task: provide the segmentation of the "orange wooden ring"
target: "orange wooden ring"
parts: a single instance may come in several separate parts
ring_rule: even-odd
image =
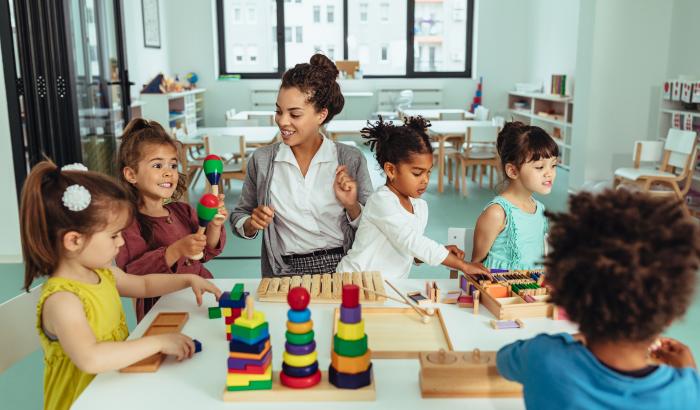
[[[297,323],[289,321],[287,321],[287,330],[292,333],[299,334],[304,334],[310,332],[313,328],[313,320],[309,320],[309,321],[301,323]]]
[[[339,372],[347,374],[357,374],[366,371],[370,365],[371,351],[369,348],[364,355],[355,357],[350,357],[338,355],[335,351],[331,351],[331,358],[332,366]]]

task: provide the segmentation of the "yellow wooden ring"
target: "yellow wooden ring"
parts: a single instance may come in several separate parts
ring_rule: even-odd
[[[292,355],[285,351],[283,353],[283,362],[290,366],[295,367],[306,367],[311,365],[317,361],[317,351],[304,355]]]
[[[304,334],[310,332],[313,328],[313,320],[309,320],[309,321],[301,323],[297,323],[289,321],[287,321],[287,330],[292,333],[297,334]]]
[[[361,373],[367,370],[370,364],[371,352],[369,348],[364,355],[355,357],[350,357],[338,355],[335,351],[331,352],[332,365],[335,370],[341,373],[352,374],[356,374]]]
[[[337,336],[342,339],[350,341],[358,340],[364,337],[365,335],[364,321],[363,318],[360,322],[352,324],[348,324],[338,320],[337,332]]]

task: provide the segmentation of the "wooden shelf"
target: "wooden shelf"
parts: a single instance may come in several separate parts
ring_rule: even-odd
[[[142,117],[149,120],[153,120],[161,124],[164,128],[169,129],[174,126],[179,128],[183,127],[188,134],[195,133],[198,126],[204,126],[204,93],[207,89],[199,88],[200,89],[189,90],[176,93],[156,94],[141,94],[140,99],[143,103],[148,103],[142,107]]]

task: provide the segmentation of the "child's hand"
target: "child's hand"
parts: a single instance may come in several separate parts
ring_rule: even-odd
[[[659,361],[660,362],[675,368],[687,368],[685,367],[697,368],[692,354],[690,350],[687,346],[676,340],[671,338],[660,338],[661,345],[650,352],[650,357]]]
[[[177,241],[171,246],[175,246],[181,256],[185,256],[190,257],[202,253],[206,245],[207,238],[205,234],[194,233],[186,236]]]
[[[490,276],[490,272],[488,268],[487,268],[481,263],[464,262],[464,266],[461,269],[462,272],[468,275],[477,274],[485,274]]]
[[[225,205],[224,200],[225,197],[223,193],[218,195],[219,199],[217,215],[214,218],[209,224],[215,227],[219,227],[223,225],[226,220],[228,216],[228,212]]]
[[[195,295],[198,307],[202,305],[202,293],[207,292],[212,293],[218,302],[221,293],[222,293],[220,289],[210,281],[199,276],[192,274],[189,279],[189,284],[193,291]]]
[[[158,338],[161,347],[160,352],[168,355],[172,355],[176,356],[177,360],[180,361],[186,358],[191,358],[195,350],[194,344],[191,338],[181,333],[167,333],[154,336],[152,336]]]
[[[465,252],[463,251],[455,245],[446,245],[445,247],[450,253],[454,255],[461,260],[464,260]]]

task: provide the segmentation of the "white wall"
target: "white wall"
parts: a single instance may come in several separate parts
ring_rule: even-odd
[[[697,49],[697,42],[700,37],[700,25],[697,20],[700,18],[700,2],[696,0],[675,0],[673,9],[671,35],[669,51],[667,78],[675,78],[681,75],[693,75],[700,80],[700,54]]]
[[[22,259],[20,236],[19,216],[16,189],[15,184],[9,121],[4,71],[0,68],[0,165],[1,163],[0,194],[4,198],[0,203],[0,214],[3,218],[2,236],[0,234],[0,263],[19,263]],[[3,67],[2,57],[0,53],[0,67]]]
[[[614,168],[630,165],[634,140],[655,138],[660,86],[667,73],[667,57],[670,39],[672,8],[667,0],[646,0],[642,8],[637,0],[587,0],[581,2],[579,19],[577,60],[576,69],[577,77],[574,109],[571,171],[569,180],[570,188],[577,190],[587,181],[611,179]]]
[[[169,63],[169,46],[171,42],[168,34],[168,28],[171,24],[167,17],[167,11],[170,6],[170,1],[164,0],[159,0],[159,10],[161,41],[161,49],[144,47],[143,23],[141,0],[123,0],[123,16],[127,57],[130,79],[134,84],[131,89],[132,100],[138,97],[143,86],[159,73],[170,74]],[[181,26],[175,29],[184,31]]]

